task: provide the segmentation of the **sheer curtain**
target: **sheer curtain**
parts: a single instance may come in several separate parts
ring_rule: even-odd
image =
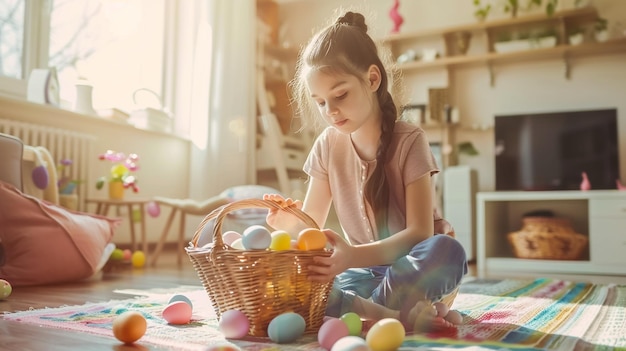
[[[256,5],[254,0],[211,0],[195,2],[201,12],[196,26],[195,43],[193,50],[193,74],[191,78],[191,90],[189,94],[190,134],[192,141],[190,156],[190,197],[198,199],[203,199],[217,194],[227,188],[232,186],[252,183],[254,179],[254,165],[256,109],[255,100]]]

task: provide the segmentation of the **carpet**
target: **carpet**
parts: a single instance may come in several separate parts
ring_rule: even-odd
[[[407,336],[400,350],[610,350],[617,349],[626,350],[626,286],[592,284],[551,279],[521,280],[477,280],[464,281],[453,307],[461,312],[465,322],[455,330]],[[148,320],[148,331],[137,343],[183,350],[201,350],[210,345],[234,344],[243,350],[321,350],[314,335],[308,335],[299,339],[297,344],[272,344],[268,338],[247,338],[243,340],[226,340],[217,329],[217,321],[206,292],[200,286],[184,286],[177,289],[141,291],[135,290],[122,290],[117,292],[136,296],[126,299],[5,314],[2,318],[47,327],[78,331],[112,337],[111,326],[112,320],[119,314],[129,310],[140,311]],[[161,310],[175,293],[186,295],[193,303],[194,313],[191,324],[180,326],[168,325],[161,317]]]

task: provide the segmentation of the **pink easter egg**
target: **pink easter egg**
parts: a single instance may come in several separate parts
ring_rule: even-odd
[[[152,201],[147,204],[146,210],[149,215],[154,218],[159,216],[160,214],[160,207],[158,203],[153,201]]]
[[[239,233],[235,231],[227,231],[223,233],[222,237],[224,244],[231,246],[234,241],[238,239],[242,238],[242,235]]]
[[[242,338],[248,334],[250,328],[250,324],[249,320],[246,315],[242,312],[238,310],[228,310],[221,314],[219,321],[219,328],[226,338],[237,339]]]
[[[331,350],[334,344],[340,339],[344,337],[349,336],[350,333],[347,324],[342,320],[338,318],[332,318],[323,323],[318,332],[318,341],[320,345],[327,350]]]
[[[167,305],[162,312],[162,317],[170,324],[176,325],[187,324],[190,322],[192,314],[192,308],[187,302],[183,301],[176,301]]]

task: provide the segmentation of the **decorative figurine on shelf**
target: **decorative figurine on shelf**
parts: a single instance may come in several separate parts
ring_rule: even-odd
[[[394,24],[393,29],[392,27],[391,33],[398,33],[401,25],[403,24],[403,17],[399,14],[398,9],[400,5],[399,0],[394,0],[393,6],[392,7],[389,13],[389,15]]]
[[[586,172],[582,172],[582,180],[580,184],[580,190],[585,191],[589,190],[591,189],[591,185]]]

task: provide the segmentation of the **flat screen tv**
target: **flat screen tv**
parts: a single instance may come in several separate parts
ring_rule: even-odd
[[[497,191],[509,191],[580,190],[583,171],[587,174],[592,189],[615,189],[619,173],[617,109],[604,109],[592,110],[506,115],[497,115],[494,122],[495,148],[495,178]]]

